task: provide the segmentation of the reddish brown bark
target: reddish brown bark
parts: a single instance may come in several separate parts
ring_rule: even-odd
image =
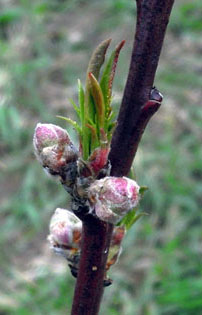
[[[110,159],[112,166],[112,174],[118,176],[128,175],[130,169],[142,134],[146,125],[140,126],[138,122],[140,117],[143,123],[144,118],[141,112],[142,108],[149,99],[150,92],[153,84],[165,33],[174,0],[137,0],[137,21],[135,37],[132,54],[128,77],[118,118],[118,125],[113,135],[110,155]],[[145,120],[149,121],[147,113],[145,111]],[[150,112],[151,117],[155,111],[155,110]]]
[[[107,259],[109,246],[113,229],[112,225],[95,218],[90,215],[87,220],[83,222],[82,254],[81,256],[80,265],[76,287],[75,292],[74,301],[72,309],[72,314],[77,315],[81,315],[98,314],[101,300],[104,288],[104,281],[105,267]]]

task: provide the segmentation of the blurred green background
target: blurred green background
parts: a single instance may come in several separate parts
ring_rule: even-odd
[[[0,314],[38,315],[51,314],[55,315],[70,314],[71,303],[75,281],[71,276],[62,258],[56,256],[52,253],[46,240],[50,217],[57,206],[68,208],[68,198],[62,187],[46,176],[33,154],[32,139],[34,128],[37,122],[55,123],[67,128],[72,137],[76,139],[74,131],[62,121],[56,118],[57,114],[74,117],[68,98],[72,98],[77,101],[76,87],[78,77],[84,82],[88,60],[92,51],[100,41],[112,37],[112,47],[125,38],[126,44],[121,54],[114,86],[114,106],[119,106],[127,75],[134,32],[135,5],[133,0],[34,0],[0,0],[0,199],[0,249]],[[202,314],[202,221],[201,213],[202,195],[202,88],[202,21],[202,1],[177,0],[173,10],[161,57],[155,84],[164,96],[163,105],[148,126],[140,146],[135,163],[135,169],[139,184],[150,186],[141,205],[141,210],[150,214],[142,218],[130,231],[124,241],[122,254],[117,265],[112,268],[110,275],[114,282],[112,286],[106,289],[100,314],[115,315],[167,315],[189,315]]]

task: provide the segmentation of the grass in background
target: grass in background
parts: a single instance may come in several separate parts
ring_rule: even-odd
[[[59,185],[46,177],[33,156],[32,141],[33,130],[37,121],[61,124],[56,115],[66,115],[70,110],[68,98],[76,98],[76,81],[78,77],[84,80],[88,59],[96,43],[111,36],[115,42],[127,38],[127,43],[121,57],[114,89],[114,102],[119,104],[127,72],[133,35],[132,31],[134,23],[134,3],[129,0],[109,1],[33,1],[25,1],[0,2],[0,63],[0,168],[1,232],[0,236],[1,254],[0,261],[2,272],[0,286],[1,293],[0,310],[3,314],[52,314],[56,315],[67,314],[70,307],[75,282],[59,257],[51,256],[46,240],[49,218],[57,206],[67,207],[68,203],[67,195]],[[200,314],[202,307],[202,269],[200,260],[202,236],[201,231],[202,178],[201,141],[202,116],[201,97],[201,50],[202,44],[199,34],[201,30],[200,13],[202,9],[201,1],[178,0],[175,4],[155,84],[164,95],[165,100],[159,112],[149,124],[140,147],[135,164],[138,182],[149,186],[149,190],[141,204],[141,211],[148,212],[150,216],[142,218],[125,238],[121,259],[111,272],[114,284],[106,289],[101,314],[117,315],[121,314],[166,315],[189,315]],[[68,130],[74,138],[74,131]]]

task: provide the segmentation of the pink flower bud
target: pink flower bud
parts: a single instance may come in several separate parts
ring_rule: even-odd
[[[50,224],[50,234],[48,237],[48,239],[53,247],[63,247],[67,249],[78,250],[80,247],[81,236],[82,226],[82,222],[71,212],[67,210],[59,208],[57,208],[54,214],[51,219]]]
[[[125,177],[120,178],[114,177],[106,177],[99,180],[94,181],[94,183],[90,186],[88,194],[89,195],[89,199],[95,208],[95,213],[101,220],[115,224],[129,211],[136,207],[140,199],[139,190],[140,187],[138,185],[135,181]]]
[[[78,152],[72,143],[67,132],[60,127],[52,124],[42,124],[38,123],[36,127],[34,135],[33,142],[35,150],[35,154],[42,165],[47,169],[48,169],[51,174],[61,174],[61,170],[69,163],[77,160],[78,156]]]
[[[82,225],[82,221],[76,217],[73,213],[65,209],[57,208],[51,219],[50,224],[50,233],[48,239],[53,249],[57,254],[61,255],[67,259],[70,268],[73,275],[77,275],[81,249]],[[124,225],[115,227],[113,232],[108,255],[106,267],[105,271],[108,271],[110,267],[116,263],[120,255],[122,249],[121,244],[126,232]]]

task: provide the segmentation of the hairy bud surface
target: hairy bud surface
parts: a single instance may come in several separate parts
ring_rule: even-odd
[[[113,177],[106,177],[99,180],[94,181],[90,187],[88,193],[90,202],[95,209],[95,213],[101,220],[115,224],[129,211],[136,207],[138,203],[140,198],[139,191],[139,185],[135,181],[125,177],[119,177],[121,178]]]
[[[36,127],[34,135],[33,142],[34,147],[36,156],[39,161],[48,172],[52,175],[59,175],[66,179],[69,186],[75,181],[72,175],[76,173],[75,171],[70,172],[69,168],[76,168],[76,162],[78,158],[78,154],[77,150],[74,146],[69,137],[67,131],[58,126],[51,124],[43,124],[39,123]],[[69,173],[71,173],[71,178],[69,178]]]

